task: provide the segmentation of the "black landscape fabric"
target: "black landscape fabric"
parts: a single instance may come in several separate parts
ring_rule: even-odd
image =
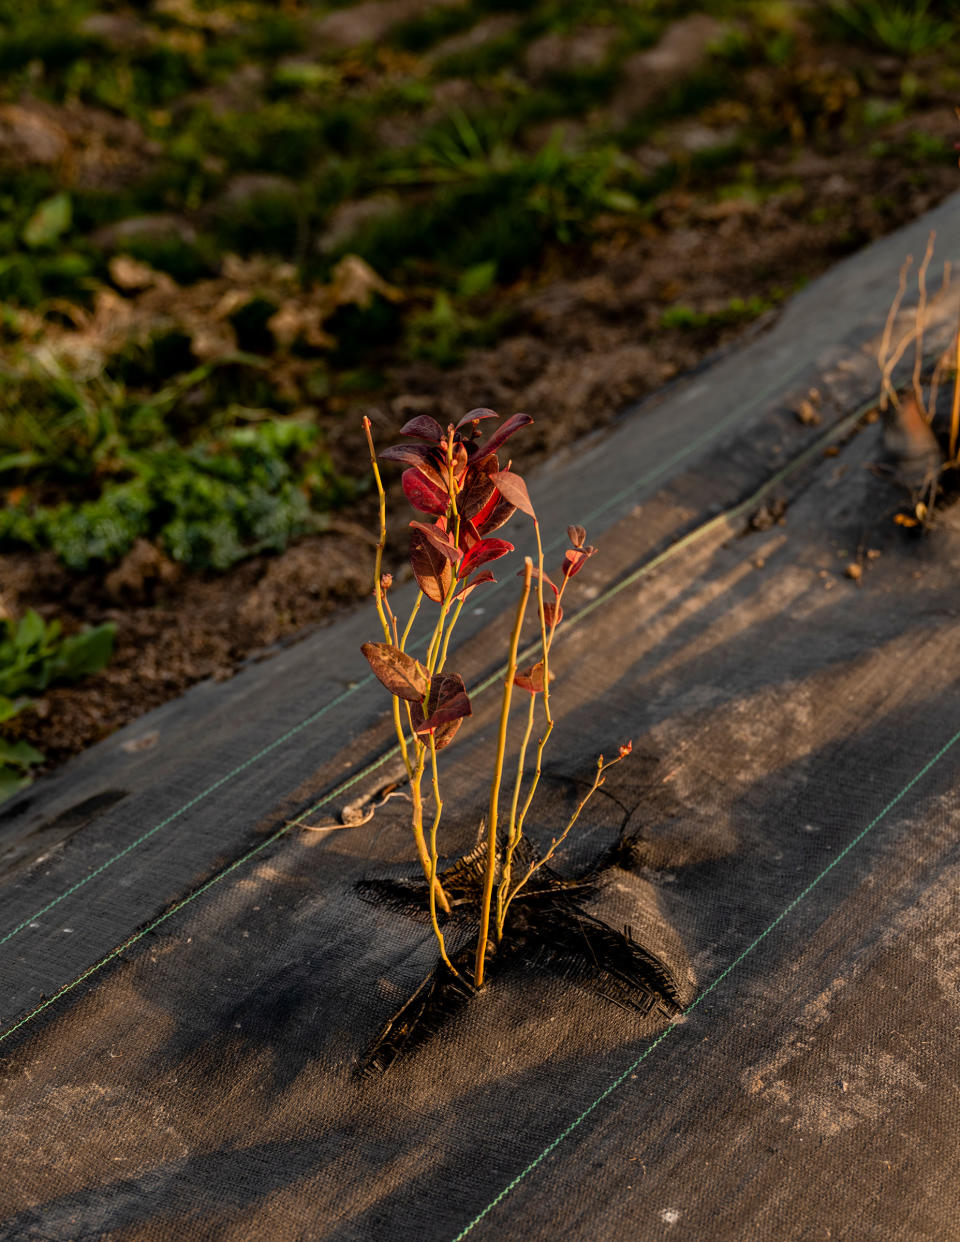
[[[385,1071],[360,1072],[375,1035],[436,966],[431,928],[379,883],[417,877],[402,799],[388,800],[360,827],[323,828],[350,799],[387,783],[392,759],[305,818],[314,831],[292,822],[389,750],[388,698],[362,679],[361,641],[378,637],[371,608],[318,638],[312,687],[296,647],[123,731],[127,740],[161,733],[155,748],[93,752],[12,807],[0,893],[0,1239],[168,1239],[612,1239],[943,1239],[955,1236],[958,1202],[956,1031],[959,1007],[960,506],[948,507],[923,535],[893,523],[901,497],[887,472],[879,421],[804,427],[776,400],[751,422],[665,474],[641,504],[623,504],[588,533],[602,551],[585,567],[554,650],[556,727],[529,832],[545,846],[590,783],[597,753],[634,741],[555,862],[558,875],[572,881],[602,865],[595,882],[562,898],[568,928],[629,927],[677,980],[684,1015],[632,1010],[577,951],[520,955]],[[496,681],[474,695],[474,715],[446,754],[444,854],[470,849],[484,808],[499,696]],[[509,634],[509,589],[479,612],[453,663],[473,686],[495,671]],[[574,462],[540,481],[545,511],[582,521]],[[835,379],[848,416],[873,378],[860,354]],[[247,767],[256,735],[259,751],[340,696],[331,711]],[[603,489],[604,443],[583,466],[583,486]],[[717,420],[724,418],[722,371],[712,373]]]

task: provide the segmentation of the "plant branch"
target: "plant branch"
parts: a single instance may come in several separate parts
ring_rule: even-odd
[[[432,783],[435,807],[430,836],[429,903],[431,924],[438,943],[441,957],[454,976],[459,977],[459,973],[453,965],[448,956],[443,935],[437,920],[436,907],[437,891],[439,887],[437,879],[438,862],[437,837],[443,806],[440,793],[436,745],[434,731],[430,730],[429,737]]]
[[[953,397],[951,415],[949,450],[949,460],[955,463],[958,459],[958,440],[960,440],[960,321],[958,327],[955,346],[955,371]]]
[[[550,846],[542,858],[531,863],[524,875],[507,898],[504,907],[504,918],[511,902],[536,872],[548,863],[556,851],[563,843],[576,823],[585,807],[593,795],[604,784],[604,772],[622,760],[630,751],[630,745],[621,747],[619,755],[607,763],[601,754],[597,761],[597,770],[592,784],[581,800],[567,824],[561,833],[553,839]]]
[[[511,636],[501,709],[496,759],[490,794],[487,831],[488,848],[481,904],[480,924],[475,966],[475,986],[482,987],[493,888],[497,863],[497,825],[500,789],[506,744],[508,719],[517,664],[517,653],[522,625],[530,592],[533,567],[532,560],[527,556],[524,565],[523,587]]]
[[[371,466],[378,494],[379,510],[379,534],[376,549],[374,583],[374,593],[378,615],[380,619],[386,642],[391,644],[392,634],[384,606],[382,583],[382,561],[387,538],[386,521],[386,498],[378,465],[372,435],[370,418],[366,416],[361,420],[369,449]]]

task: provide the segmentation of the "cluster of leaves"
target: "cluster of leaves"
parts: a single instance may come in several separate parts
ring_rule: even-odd
[[[107,484],[94,499],[43,507],[23,500],[0,511],[0,547],[50,547],[70,569],[81,570],[112,564],[122,557],[139,537],[158,541],[168,556],[191,567],[223,570],[256,552],[281,550],[293,537],[321,527],[323,519],[318,507],[327,507],[344,493],[327,456],[320,448],[317,428],[296,422],[267,421],[261,424],[230,429],[217,439],[183,447],[174,443],[129,455],[124,462],[127,479]]]
[[[30,609],[18,621],[0,616],[0,726],[31,705],[31,694],[44,692],[51,684],[75,682],[104,668],[111,660],[116,626],[108,623],[65,637],[58,621],[45,622],[38,613]],[[11,740],[0,736],[0,802],[29,782],[31,769],[43,762],[45,756],[24,740]]]
[[[443,811],[437,757],[453,740],[473,708],[462,676],[445,667],[451,638],[466,599],[475,589],[497,581],[489,567],[515,551],[513,544],[495,535],[518,511],[532,519],[537,538],[538,562],[525,558],[521,596],[510,640],[486,826],[485,859],[476,897],[479,904],[472,984],[482,986],[487,958],[503,940],[511,905],[565,840],[590,797],[603,784],[605,771],[631,751],[628,742],[609,763],[600,755],[593,784],[570,819],[542,856],[530,855],[524,848],[524,825],[539,784],[544,749],[552,731],[549,656],[556,630],[563,617],[562,601],[567,585],[594,553],[581,526],[568,527],[570,545],[561,562],[558,586],[545,571],[539,524],[522,475],[500,464],[499,451],[516,432],[533,422],[528,414],[514,414],[484,439],[482,424],[499,416],[489,409],[476,409],[445,430],[427,415],[414,418],[400,430],[406,441],[385,449],[379,457],[405,466],[401,479],[404,494],[420,517],[410,522],[409,562],[420,591],[403,631],[388,599],[393,577],[381,571],[386,535],[385,499],[368,420],[364,423],[380,500],[380,533],[375,571],[375,596],[385,642],[368,642],[361,647],[376,677],[392,695],[394,723],[411,790],[413,835],[427,883],[430,918],[444,965],[458,981],[461,973],[447,953],[437,908],[449,915],[450,905],[438,876],[438,831]],[[517,759],[515,784],[506,826],[500,829],[499,814],[509,715],[514,688],[528,694],[527,720]],[[534,582],[539,626],[538,660],[526,669],[517,665],[520,635]],[[424,662],[405,650],[412,625],[424,599],[439,606]],[[544,726],[532,774],[526,771],[526,759],[540,700]],[[427,843],[422,782],[429,761],[435,809]]]

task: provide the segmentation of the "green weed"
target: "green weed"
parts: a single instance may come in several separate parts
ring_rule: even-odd
[[[828,6],[828,15],[834,29],[879,49],[904,57],[917,56],[944,46],[956,37],[956,24],[948,19],[949,7],[932,0],[836,0]]]
[[[29,610],[17,621],[0,615],[0,727],[31,705],[30,694],[44,692],[50,685],[75,682],[104,668],[111,659],[116,628],[111,622],[65,637],[58,621],[45,622],[35,611]],[[30,782],[32,769],[44,761],[44,755],[25,741],[0,736],[0,802]]]

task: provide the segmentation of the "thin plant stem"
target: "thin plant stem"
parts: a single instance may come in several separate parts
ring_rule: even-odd
[[[424,595],[422,591],[418,591],[416,599],[398,645],[401,651],[405,650],[406,643],[415,619],[419,611]]]
[[[509,887],[512,868],[513,856],[519,841],[519,835],[516,830],[517,820],[517,812],[527,751],[535,720],[536,694],[531,692],[527,721],[521,745],[519,750],[514,789],[511,805],[507,844],[502,877],[497,893],[496,930],[498,942],[502,939],[505,912],[504,907],[504,896]]]
[[[887,368],[888,355],[891,343],[893,326],[901,303],[906,291],[907,273],[913,261],[912,256],[908,256],[900,268],[897,292],[889,309],[879,347],[877,357],[882,379],[880,408],[882,412],[887,406],[889,393],[889,374]]]
[[[422,780],[425,767],[427,748],[423,743],[416,741],[417,758],[410,781],[412,806],[411,818],[414,837],[422,868],[427,879],[432,901],[434,895],[446,915],[450,913],[450,905],[441,883],[432,869],[430,854],[426,841],[423,824]]]
[[[949,460],[955,463],[958,459],[958,441],[960,441],[960,321],[958,327],[955,345],[955,374],[951,415],[949,449]]]
[[[439,658],[437,662],[436,672],[442,672],[446,662],[449,644],[451,635],[466,601],[466,597],[463,597],[458,603],[445,634]]]
[[[532,694],[527,726],[520,752],[509,822],[503,872],[497,898],[497,936],[501,940],[505,915],[504,899],[509,891],[513,857],[522,835],[523,819],[538,785],[542,764],[543,747],[553,727],[549,701],[549,650],[556,619],[556,612],[550,634],[547,633],[543,586],[544,570],[544,556],[539,521],[533,518],[538,551],[537,580],[537,597],[544,689],[545,732],[538,748],[538,760],[527,802],[519,819],[517,814],[527,747],[533,727],[536,695]]]
[[[374,593],[378,615],[380,619],[386,642],[390,644],[392,635],[384,605],[382,585],[382,563],[387,534],[386,527],[386,497],[379,470],[372,435],[370,418],[366,416],[361,420],[369,449],[371,466],[378,494],[379,510],[379,532],[375,560]]]
[[[604,773],[611,767],[622,760],[628,752],[624,750],[614,759],[605,763],[602,754],[597,761],[597,768],[594,779],[590,787],[579,803],[564,829],[553,841],[543,857],[530,864],[525,874],[508,895],[505,904],[505,914],[510,904],[535,873],[549,862],[558,848],[562,845],[579,818],[583,810],[594,794],[604,784]]]
[[[533,562],[528,556],[524,564],[523,587],[511,636],[501,709],[496,758],[490,792],[487,831],[487,855],[481,904],[480,921],[474,976],[476,988],[482,987],[489,928],[492,895],[497,864],[497,826],[500,790],[506,745],[508,719],[517,664],[517,653],[522,625],[530,593]]]
[[[447,953],[443,934],[438,923],[436,911],[438,857],[437,846],[437,838],[443,807],[440,793],[436,746],[434,730],[429,731],[429,745],[431,760],[431,773],[435,807],[430,836],[429,904],[431,924],[438,943],[441,957],[453,975],[459,978],[459,973],[453,965]]]
[[[546,724],[544,732],[538,743],[534,770],[530,787],[523,805],[512,831],[506,854],[503,877],[498,894],[498,911],[499,929],[501,937],[509,903],[509,883],[514,853],[523,834],[523,827],[537,791],[542,773],[543,755],[554,726],[549,700],[549,654],[558,623],[558,611],[570,577],[564,576],[555,601],[555,611],[549,630],[545,629],[545,615],[541,643],[544,654],[544,705]],[[539,528],[537,532],[539,543]]]
[[[926,275],[933,253],[936,235],[935,231],[931,231],[922,263],[918,270],[918,287],[919,293],[915,319],[916,327],[916,340],[914,366],[912,380],[913,391],[918,407],[926,416],[929,423],[933,412],[925,410],[921,381],[921,372],[923,357],[923,343],[925,324],[927,293],[926,288]]]

